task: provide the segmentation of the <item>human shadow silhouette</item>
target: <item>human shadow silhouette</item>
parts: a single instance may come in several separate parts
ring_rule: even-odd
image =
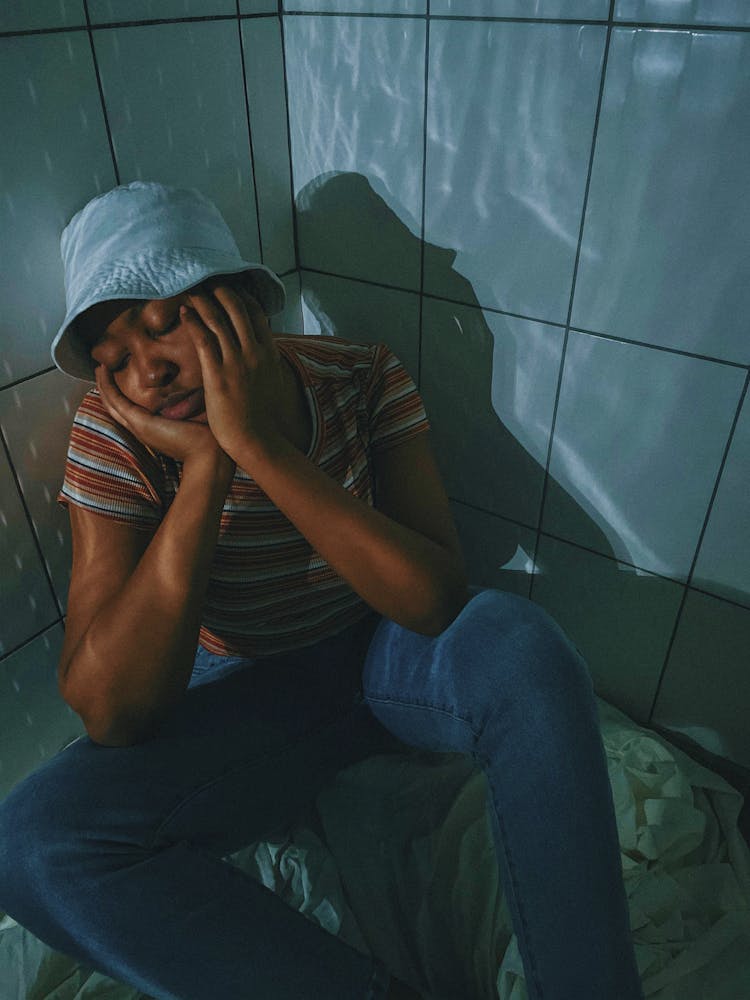
[[[323,329],[346,339],[386,342],[401,356],[381,318],[354,295],[341,296],[340,284],[324,276],[350,278],[417,294],[421,253],[431,289],[444,289],[444,300],[432,294],[423,299],[421,355],[415,377],[425,400],[438,464],[451,497],[470,566],[470,582],[524,594],[544,605],[558,619],[587,659],[597,694],[662,735],[739,787],[745,780],[732,761],[715,754],[682,733],[656,723],[652,718],[663,678],[671,633],[682,603],[683,585],[621,564],[601,523],[616,537],[617,528],[598,510],[599,523],[552,475],[545,475],[547,441],[533,434],[524,442],[500,418],[493,400],[534,385],[546,362],[544,352],[524,352],[524,379],[519,379],[518,339],[503,324],[504,316],[493,313],[491,329],[470,281],[455,268],[457,251],[422,241],[374,189],[365,175],[332,171],[312,179],[296,197],[297,228],[306,301]],[[554,512],[554,524],[566,526],[559,539],[544,530],[533,571],[529,573],[530,544],[536,551],[543,491],[545,512]],[[451,338],[438,327],[447,314],[455,321]]]

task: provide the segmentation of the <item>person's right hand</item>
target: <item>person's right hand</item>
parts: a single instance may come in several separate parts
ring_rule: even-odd
[[[119,389],[111,373],[102,363],[95,370],[96,383],[105,407],[112,417],[146,446],[182,462],[203,454],[216,458],[223,456],[233,466],[233,461],[224,453],[208,425],[190,420],[173,420],[152,413],[128,399]]]

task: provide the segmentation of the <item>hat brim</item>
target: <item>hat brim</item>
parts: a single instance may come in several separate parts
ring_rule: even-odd
[[[87,284],[88,293],[82,301],[71,304],[60,328],[51,345],[52,360],[59,369],[72,377],[86,381],[95,381],[94,363],[87,345],[76,333],[74,320],[92,306],[103,301],[132,299],[155,300],[176,296],[210,277],[221,274],[252,274],[253,291],[267,316],[276,315],[284,309],[286,295],[282,280],[265,265],[246,261],[235,255],[207,248],[189,247],[144,252],[128,259],[110,262],[102,268],[100,281],[95,274]]]

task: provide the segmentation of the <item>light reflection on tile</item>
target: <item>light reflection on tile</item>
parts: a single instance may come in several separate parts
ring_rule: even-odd
[[[28,521],[4,452],[0,450],[0,564],[4,568],[0,578],[0,603],[2,610],[0,621],[0,656],[19,645],[30,635],[42,629],[59,617],[38,553]]]
[[[563,628],[586,659],[597,694],[642,723],[646,723],[682,597],[683,587],[543,535],[537,555],[537,572],[533,578],[531,598],[545,608]]]
[[[0,275],[0,297],[4,305],[0,319],[0,386],[51,367],[50,344],[65,314],[63,272],[59,247],[60,235],[69,218],[92,197],[114,185],[115,179],[87,33],[76,31],[0,39],[0,131],[7,141],[0,143],[0,175],[3,181],[0,202],[0,230],[4,247],[13,247],[12,253],[4,254]]]
[[[232,231],[241,252],[248,260],[259,260],[258,230],[242,80],[241,53],[236,21],[207,21],[115,28],[94,33],[97,57],[122,184],[134,180],[152,180],[184,187],[197,187],[217,205]]]
[[[615,10],[615,20],[650,21],[668,23],[739,26],[750,24],[750,6],[746,0],[617,0]]]
[[[434,15],[440,14],[469,17],[490,16],[501,17],[591,19],[608,18],[609,0],[431,0],[430,12]]]
[[[299,334],[303,333],[303,316],[301,298],[300,274],[296,271],[281,278],[286,291],[286,301],[284,311],[271,318],[269,324],[272,330],[277,333]]]
[[[472,285],[479,304],[551,322],[566,322],[595,117],[606,28],[588,25],[436,21],[431,27],[426,186],[426,239],[457,253],[455,271]],[[456,300],[461,292],[460,282],[441,282],[425,263],[425,287],[428,292]]]
[[[601,538],[589,529],[594,524],[606,535],[611,551],[621,560],[675,579],[685,580],[693,558],[744,381],[741,369],[572,332],[567,349],[550,464],[551,475],[591,516],[573,526],[552,492],[545,503],[543,530],[599,551]]]
[[[323,12],[368,13],[424,14],[426,10],[426,0],[284,0],[284,11]]]
[[[750,645],[750,610],[739,608],[713,597],[689,591],[654,712],[654,721],[668,728],[678,730],[716,754],[750,767],[750,735],[745,708],[750,702],[750,673],[747,668]]]
[[[746,165],[750,158],[750,74],[750,34],[743,32],[700,32],[620,28],[613,29],[571,323],[584,329],[747,364],[750,360],[746,318],[750,311],[750,284],[747,280],[750,219]]]
[[[514,593],[528,598],[533,568],[533,558],[535,546],[535,532],[507,520],[475,509],[457,501],[452,501],[451,507],[467,566],[469,583],[476,586],[497,589]]]
[[[92,23],[102,23],[185,17],[196,17],[235,14],[236,8],[234,0],[88,0],[89,13]]]
[[[58,598],[64,607],[66,602],[72,555],[68,513],[55,502],[63,479],[70,430],[78,404],[91,385],[55,370],[27,381],[0,394],[0,419],[21,485]]]
[[[297,16],[285,20],[285,41],[300,260],[303,266],[418,290],[420,263],[425,34],[425,20],[369,17],[320,17]],[[402,253],[394,255],[393,240]],[[397,235],[402,228],[409,240]]]
[[[86,24],[83,0],[14,0],[10,2],[6,0],[0,7],[0,31],[24,31],[51,28],[82,26]],[[5,98],[8,92],[3,91]]]
[[[57,691],[56,670],[63,639],[63,629],[58,623],[0,663],[0,799],[4,798],[15,784],[51,757],[67,743],[86,731],[80,719],[65,703]]]

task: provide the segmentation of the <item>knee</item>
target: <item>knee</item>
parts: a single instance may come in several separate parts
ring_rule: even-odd
[[[32,774],[15,787],[0,805],[0,908],[16,917],[18,902],[31,892],[34,880],[43,879],[43,866],[48,855],[47,844],[50,823],[54,822],[54,813],[45,809],[44,796],[36,776]]]
[[[503,684],[518,695],[523,692],[534,697],[537,706],[540,698],[557,698],[573,690],[582,690],[589,694],[593,690],[589,671],[581,655],[557,622],[539,605],[518,595],[493,589],[483,589],[474,595],[440,639],[460,666],[464,679],[474,677],[480,685],[496,690],[500,677]]]
[[[84,838],[79,836],[78,827],[81,819],[72,796],[66,796],[65,783],[60,781],[52,760],[18,784],[0,805],[0,907],[24,925],[27,913],[59,893],[66,883],[76,879],[73,860]]]

